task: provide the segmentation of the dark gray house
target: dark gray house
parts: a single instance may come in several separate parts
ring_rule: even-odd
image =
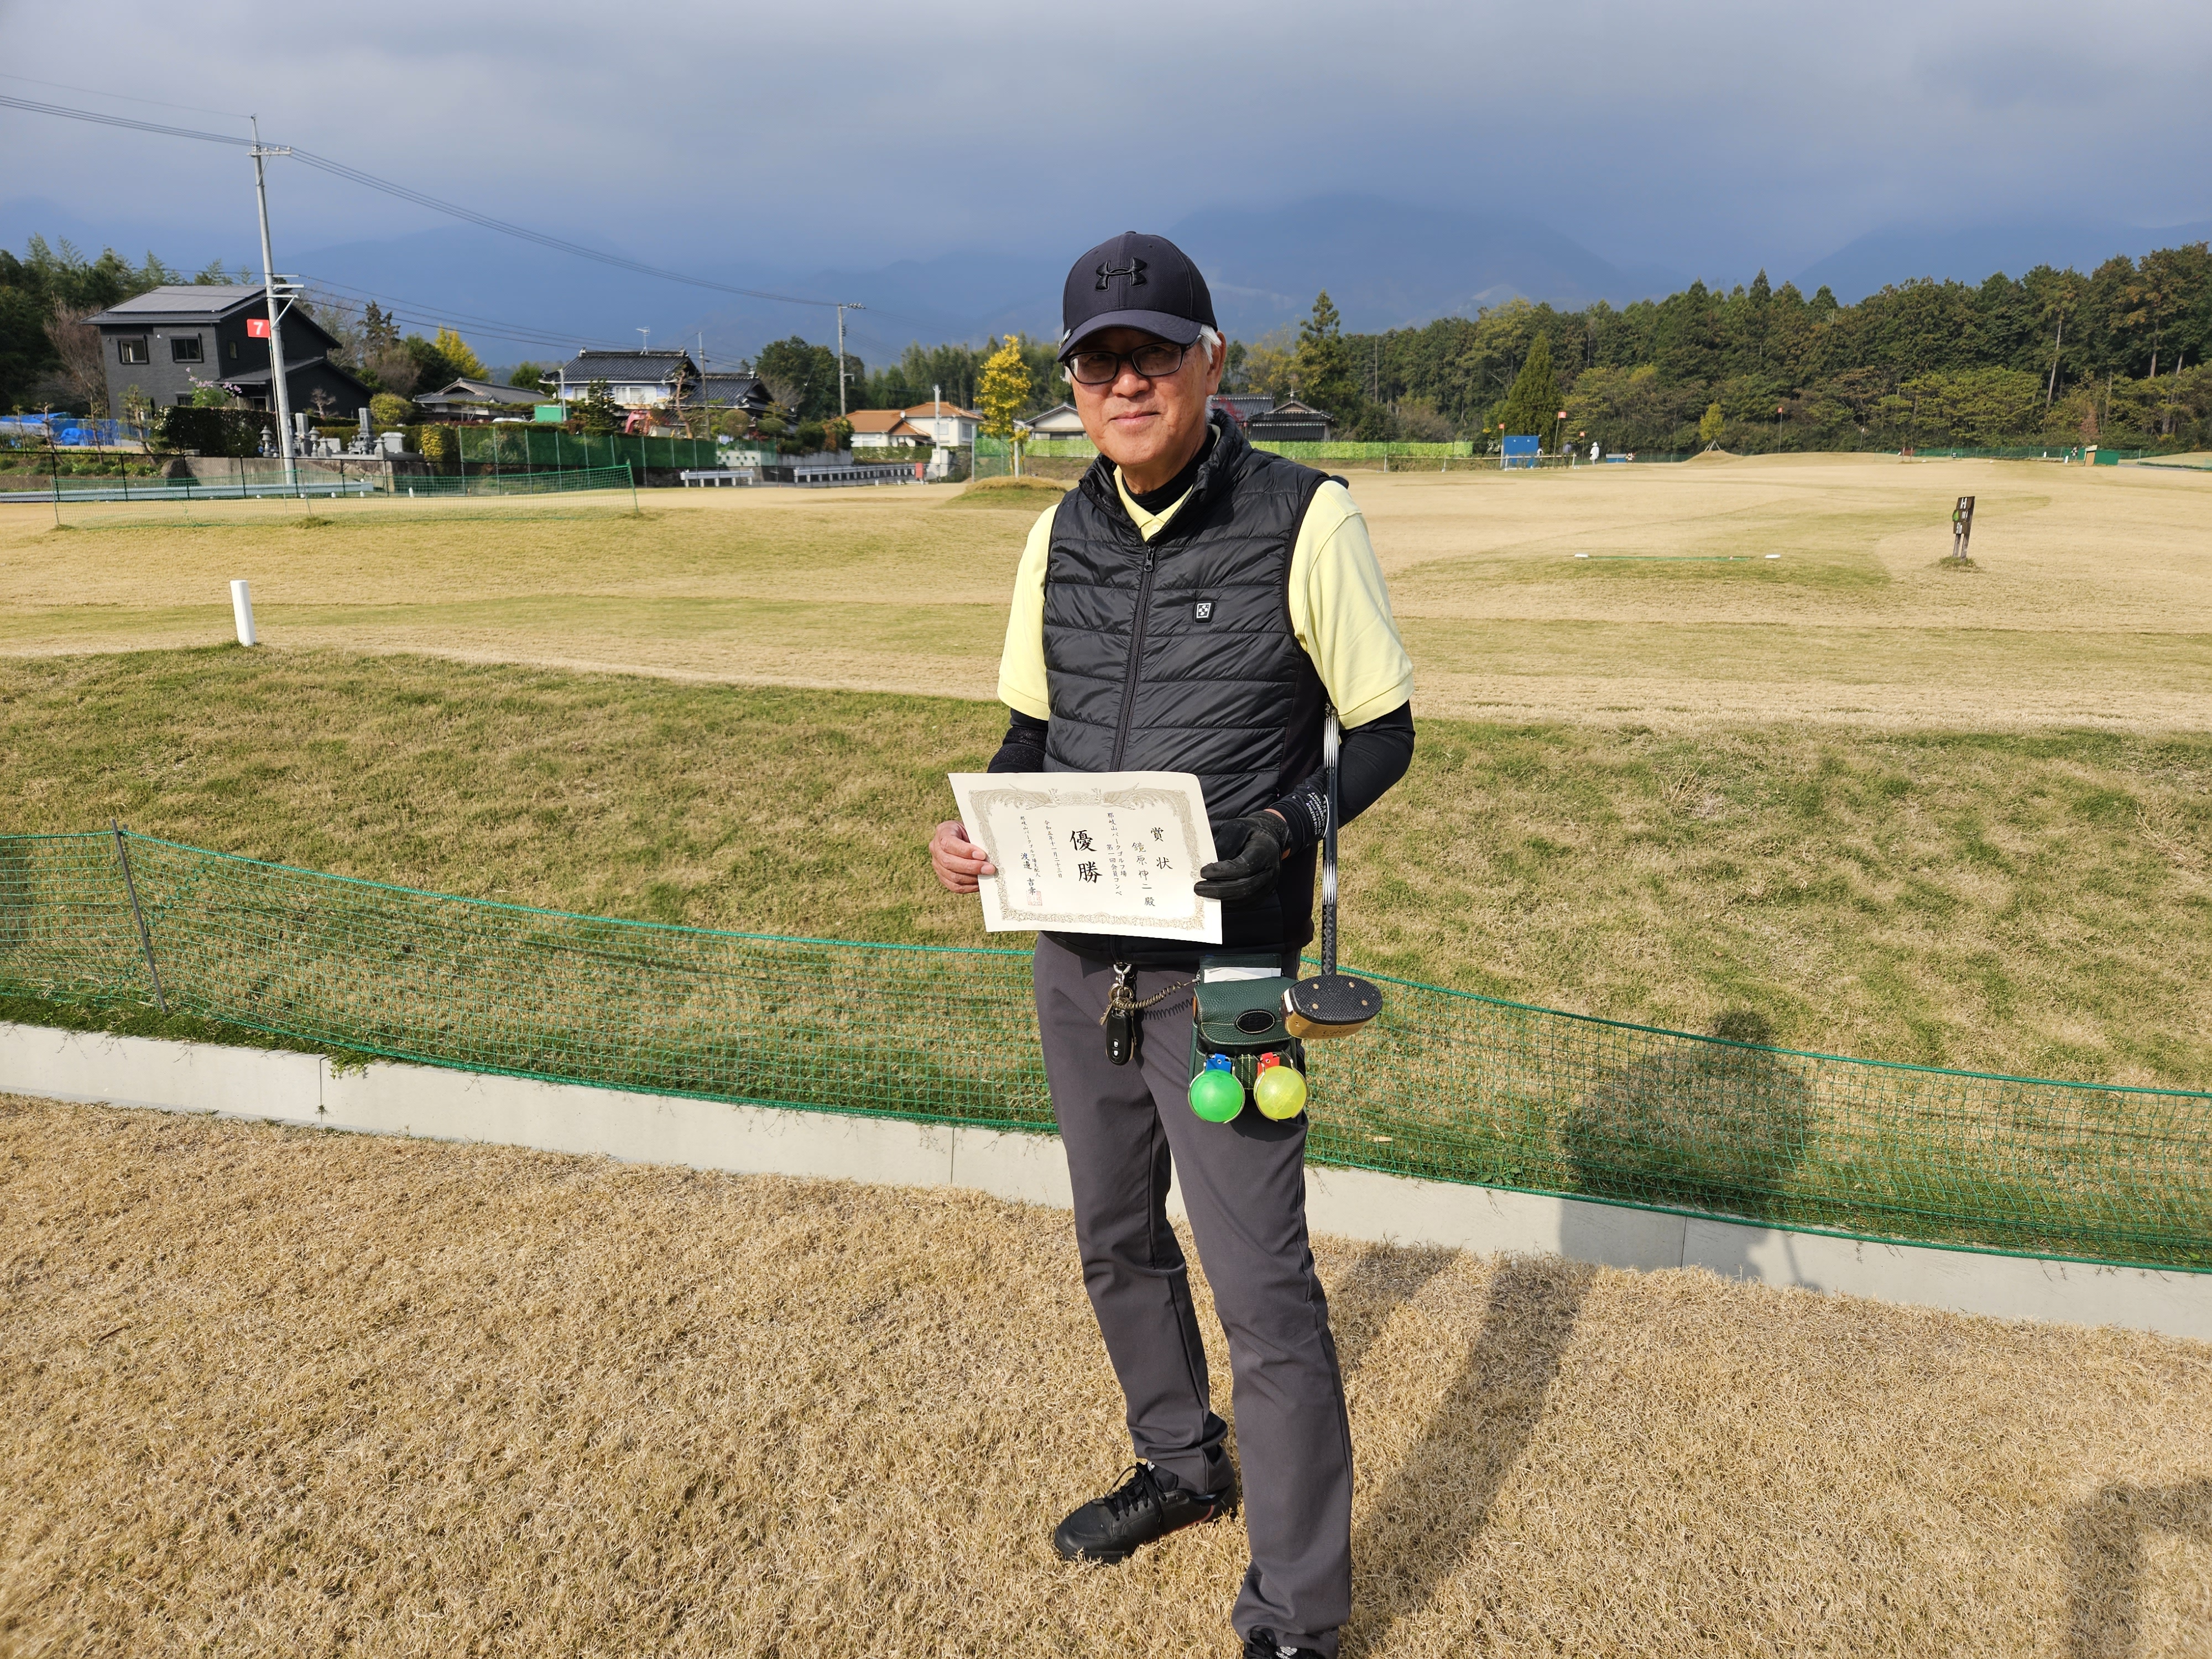
[[[1243,423],[1248,437],[1255,441],[1295,442],[1325,442],[1330,439],[1334,416],[1293,398],[1283,401],[1267,411],[1251,414]]]
[[[743,371],[709,370],[701,375],[698,384],[688,395],[697,403],[716,409],[742,409],[755,416],[766,413],[774,403],[758,377]]]
[[[489,419],[503,416],[528,417],[534,405],[549,400],[540,391],[462,377],[441,388],[416,394],[412,402],[431,414],[451,419]]]
[[[200,386],[213,384],[232,389],[254,408],[273,408],[269,341],[264,327],[251,332],[248,325],[266,324],[264,290],[256,285],[182,284],[157,287],[88,319],[100,331],[111,410],[120,414],[134,386],[155,406],[189,404]],[[297,306],[283,315],[288,393],[294,411],[349,421],[370,401],[369,388],[328,357],[340,343]]]
[[[1258,393],[1217,393],[1209,398],[1209,413],[1218,411],[1226,413],[1233,422],[1240,428],[1247,427],[1253,417],[1271,412],[1275,400],[1268,395]]]

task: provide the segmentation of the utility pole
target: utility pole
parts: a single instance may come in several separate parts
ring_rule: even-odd
[[[254,163],[271,369],[271,386],[279,420],[279,442],[288,486],[296,497],[300,490],[289,403],[287,369],[282,341],[280,295],[273,263],[265,188],[264,156],[290,155],[290,147],[264,147],[258,138],[258,117],[252,117],[253,146],[251,152]],[[282,299],[287,307],[297,288],[288,281],[284,285]]]
[[[2055,386],[2063,347],[2063,304],[2058,313],[2056,338],[2054,343],[2054,360],[2046,392],[2046,414],[2050,409],[2055,398]]]
[[[847,309],[866,309],[865,306],[856,302],[837,302],[837,331],[838,380],[841,419],[848,414],[844,314]]]

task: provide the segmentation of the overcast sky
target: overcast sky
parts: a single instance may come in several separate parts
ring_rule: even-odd
[[[453,200],[658,263],[744,259],[800,271],[979,248],[1029,254],[1077,250],[1123,227],[1164,227],[1197,210],[1357,190],[1414,203],[1532,214],[1613,260],[1716,273],[1800,268],[1865,232],[1900,224],[2094,222],[2155,226],[2212,218],[2212,4],[2150,0],[2120,11],[2033,0],[1812,7],[1783,3],[1212,3],[887,5],[471,4],[385,0],[363,9],[105,0],[96,8],[0,0],[0,64],[9,76],[93,89],[93,94],[0,79],[0,92],[232,132],[258,112],[264,132]],[[171,228],[166,248],[255,251],[246,162],[233,150],[0,110],[12,195],[65,202],[85,220]],[[270,179],[281,270],[286,250],[425,229],[442,222],[426,210],[278,161]]]

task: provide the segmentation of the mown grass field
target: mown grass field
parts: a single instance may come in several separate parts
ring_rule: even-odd
[[[1066,1567],[1046,1542],[1058,1515],[1123,1467],[1120,1401],[1079,1291],[1068,1218],[968,1194],[702,1174],[489,1148],[319,1134],[148,1113],[0,1101],[0,1654],[44,1655],[654,1654],[874,1659],[885,1656],[1224,1656],[1244,1541],[1235,1524],[1184,1533],[1116,1569]],[[1455,1659],[1469,1654],[2185,1655],[2212,1628],[2212,1349],[2134,1334],[1978,1321],[1668,1273],[1650,1275],[1320,1241],[1316,1253],[1346,1370],[1358,1468],[1351,1659]],[[1218,1401],[1230,1381],[1218,1340],[1209,1354]]]
[[[1356,475],[1354,492],[1370,519],[1431,715],[1683,726],[1789,720],[1890,729],[2013,729],[2056,724],[2191,730],[2212,726],[2212,575],[2202,554],[2212,521],[2212,474],[1821,456],[1535,474]],[[890,489],[844,492],[656,491],[634,517],[628,501],[314,503],[308,529],[297,502],[67,507],[60,532],[45,508],[9,507],[0,520],[0,650],[21,653],[205,643],[228,637],[228,580],[252,579],[264,637],[273,645],[388,649],[781,684],[990,697],[1012,574],[1035,506],[981,507],[949,490]],[[1941,569],[1953,497],[1977,494],[1976,571]]]

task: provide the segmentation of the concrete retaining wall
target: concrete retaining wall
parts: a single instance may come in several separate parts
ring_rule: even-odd
[[[889,1184],[962,1186],[1017,1201],[1069,1208],[1069,1183],[1059,1141],[1048,1135],[744,1106],[391,1063],[336,1073],[320,1056],[76,1033],[0,1023],[0,1091],[359,1132],[497,1144],[740,1172],[838,1178]],[[2212,1274],[2115,1267],[1847,1239],[1494,1188],[1417,1180],[1364,1170],[1310,1168],[1308,1210],[1314,1231],[1380,1242],[1539,1255],[1638,1270],[1699,1267],[1729,1278],[1986,1316],[2120,1326],[2212,1341]]]

